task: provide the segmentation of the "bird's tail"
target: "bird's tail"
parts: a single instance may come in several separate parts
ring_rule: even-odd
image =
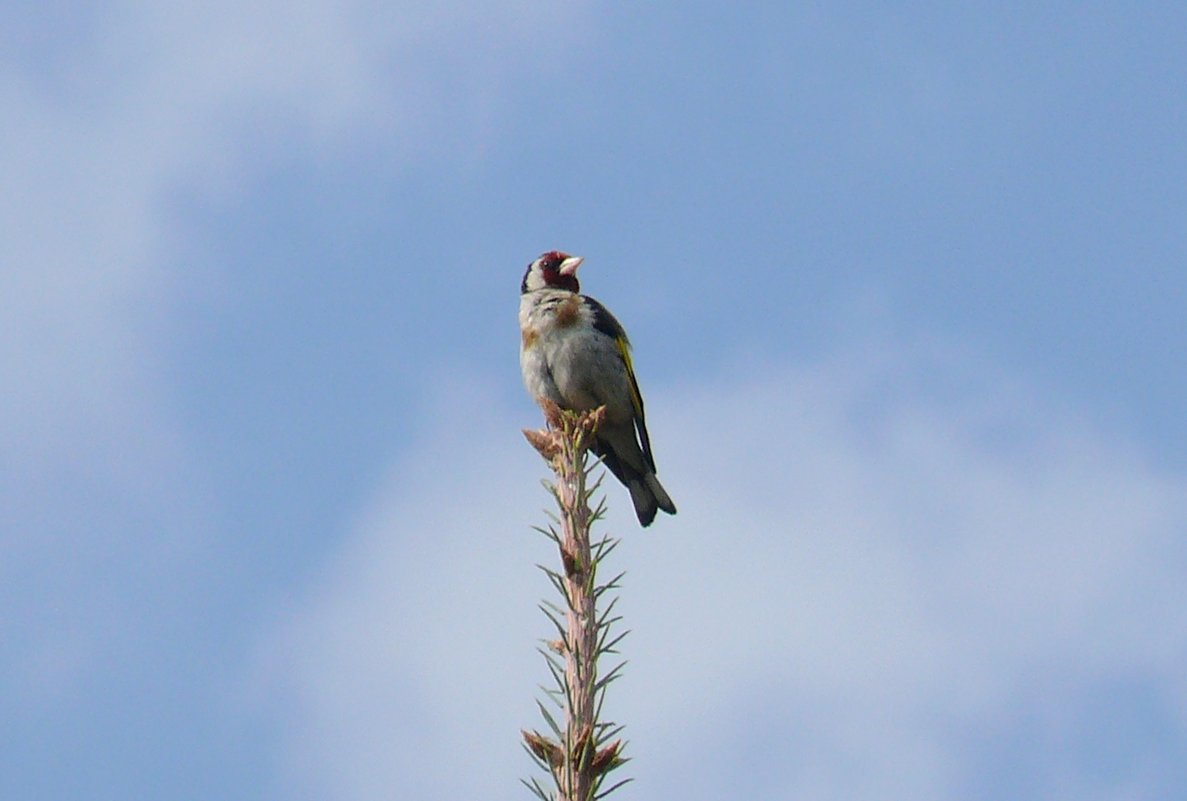
[[[654,472],[645,469],[641,470],[619,457],[618,453],[603,440],[599,439],[595,443],[593,449],[601,458],[606,467],[628,488],[640,524],[645,527],[652,523],[657,513],[661,509],[669,514],[676,514],[676,508],[670,497],[659,482]]]
[[[676,514],[676,507],[654,473],[648,473],[641,476],[637,474],[626,482],[629,490],[636,513],[641,525],[646,527],[653,521],[659,508],[669,514]]]
[[[658,480],[657,476],[653,473],[649,473],[645,478],[647,485],[656,501],[658,507],[668,514],[675,515],[677,510],[673,502],[668,494]]]

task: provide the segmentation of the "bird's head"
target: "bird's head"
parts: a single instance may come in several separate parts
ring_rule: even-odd
[[[549,251],[540,256],[528,265],[521,286],[521,294],[542,289],[557,289],[578,292],[579,286],[576,271],[583,261],[582,257],[571,256],[560,251]]]

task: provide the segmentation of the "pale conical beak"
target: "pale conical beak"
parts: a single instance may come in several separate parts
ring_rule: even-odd
[[[583,257],[574,256],[565,259],[559,266],[558,271],[561,275],[570,276],[575,275],[576,271],[583,261]]]

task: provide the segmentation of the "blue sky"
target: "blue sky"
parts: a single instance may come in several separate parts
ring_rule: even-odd
[[[548,626],[534,607],[548,587],[533,565],[551,556],[529,527],[542,521],[544,467],[518,434],[540,420],[519,383],[515,319],[522,268],[543,249],[585,255],[584,288],[610,306],[631,331],[661,476],[681,511],[640,532],[619,486],[607,488],[627,619],[629,669],[609,703],[630,736],[630,798],[1179,799],[1187,792],[1187,545],[1187,374],[1187,150],[1187,11],[1179,4],[652,4],[489,2],[465,9],[415,3],[10,4],[0,11],[0,382],[0,797],[20,798],[519,799],[532,766],[517,744],[545,671],[533,648]]]

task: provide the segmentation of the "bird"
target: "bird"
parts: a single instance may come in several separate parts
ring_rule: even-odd
[[[581,293],[576,272],[585,259],[559,251],[547,251],[529,264],[522,279],[519,318],[521,333],[520,363],[525,386],[535,402],[549,401],[568,411],[583,412],[605,406],[605,418],[591,447],[615,477],[628,489],[641,526],[650,526],[659,510],[676,515],[676,507],[659,481],[645,420],[644,406],[632,364],[630,342],[622,325],[601,302]]]

